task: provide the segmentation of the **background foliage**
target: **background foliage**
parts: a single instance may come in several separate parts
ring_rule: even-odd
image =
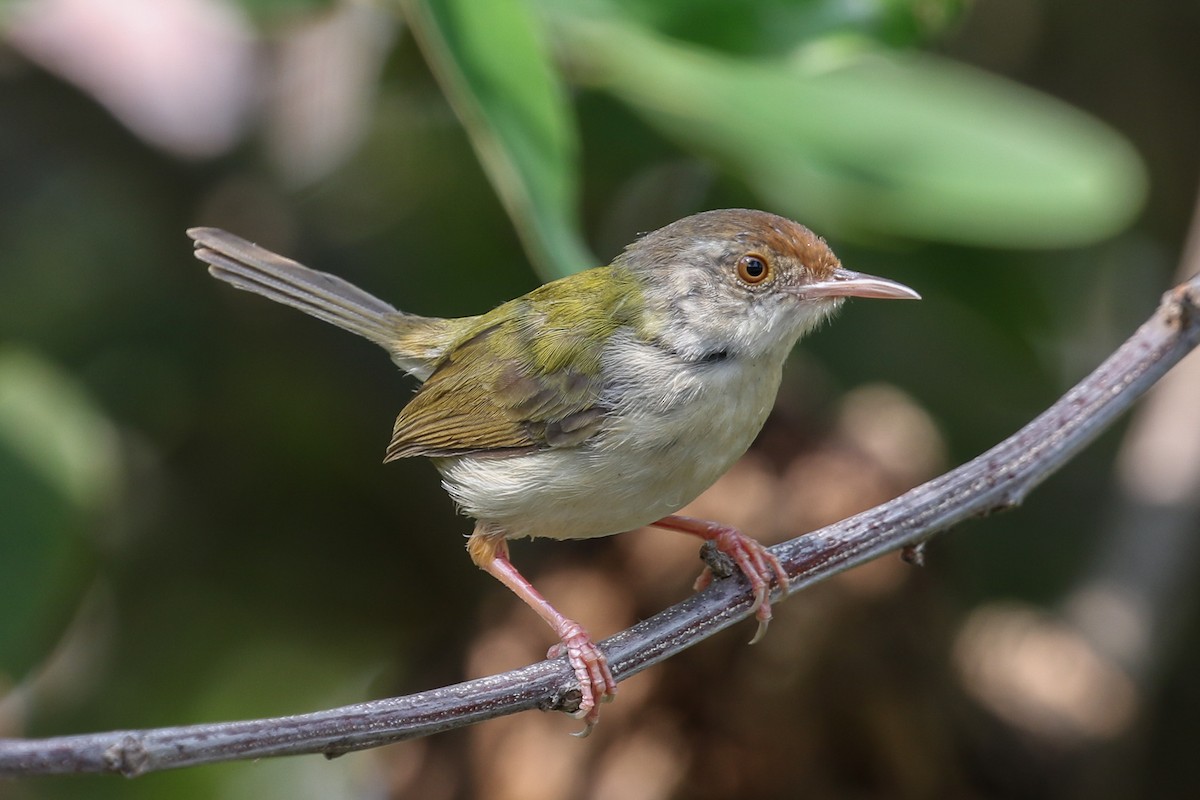
[[[466,532],[427,462],[379,465],[391,420],[413,387],[372,346],[211,281],[190,255],[185,227],[216,224],[351,280],[413,312],[446,316],[479,312],[550,278],[609,258],[639,233],[703,208],[748,205],[792,215],[825,234],[850,267],[903,280],[926,295],[921,305],[858,303],[796,351],[776,413],[752,453],[695,510],[744,525],[767,541],[795,534],[891,496],[1005,437],[1093,366],[1151,310],[1179,258],[1195,190],[1200,11],[1192,4],[1005,0],[608,0],[404,0],[396,5],[326,0],[134,0],[103,6],[83,0],[26,0],[0,6],[0,736],[31,736],[289,713],[453,682],[537,659],[549,642],[536,619],[472,566],[460,547]],[[530,715],[330,763],[313,758],[197,769],[127,782],[94,777],[0,783],[22,798],[130,796],[696,797],[826,795],[1191,796],[1200,783],[1194,758],[1197,651],[1194,598],[1167,590],[1148,611],[1137,659],[1096,662],[1110,679],[1050,722],[986,680],[997,631],[1020,620],[1037,631],[1065,620],[1119,533],[1114,433],[1018,510],[937,542],[922,573],[889,561],[856,572],[786,603],[764,645],[746,649],[740,627],[629,683],[586,744],[569,739],[570,720]],[[693,545],[645,531],[603,542],[518,544],[514,555],[552,599],[602,637],[684,596],[697,565]],[[1052,646],[1033,661],[1060,696],[1087,657]],[[1194,578],[1194,552],[1152,538],[1145,545],[1175,567],[1168,588]],[[1136,514],[1121,530],[1157,530]]]

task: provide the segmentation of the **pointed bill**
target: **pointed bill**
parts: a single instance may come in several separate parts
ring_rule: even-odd
[[[900,283],[887,279],[852,271],[839,266],[829,279],[806,285],[797,290],[797,294],[806,299],[825,297],[857,297],[887,299],[921,299],[920,295],[914,290]]]

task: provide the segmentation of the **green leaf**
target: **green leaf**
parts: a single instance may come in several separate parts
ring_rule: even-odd
[[[520,0],[442,0],[405,0],[403,7],[429,63],[467,131],[485,169],[506,208],[536,268],[546,278],[559,277],[597,263],[582,241],[577,223],[577,135],[563,89],[549,59],[539,21]]]
[[[88,548],[81,530],[111,497],[120,471],[115,436],[105,419],[96,412],[84,394],[62,374],[30,352],[4,348],[0,352],[0,510],[0,625],[0,683],[18,678],[50,650],[68,619],[72,604],[83,587],[81,566]]]
[[[1146,188],[1141,162],[1126,142],[1103,124],[1051,98],[974,69],[929,56],[829,51],[820,65],[810,52],[803,63],[738,60],[674,42],[612,19],[557,17],[556,30],[565,36],[579,77],[622,99],[664,133],[747,181],[773,207],[826,231],[859,236],[906,237],[981,245],[1022,246],[1075,246],[1118,232],[1139,208]]]
[[[868,38],[897,47],[917,45],[947,29],[963,12],[967,0],[610,0],[610,10],[672,39],[686,41],[724,52],[748,56],[783,55],[814,39],[845,34]],[[594,0],[573,0],[578,4],[595,9],[602,7]],[[540,0],[546,4],[560,5],[571,0]]]

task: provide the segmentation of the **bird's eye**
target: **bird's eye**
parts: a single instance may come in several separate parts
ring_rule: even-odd
[[[748,285],[756,285],[761,283],[769,277],[771,272],[767,258],[755,253],[750,253],[741,257],[737,264],[737,272],[740,279]]]

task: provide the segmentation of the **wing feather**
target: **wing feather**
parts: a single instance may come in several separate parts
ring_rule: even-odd
[[[397,417],[385,461],[414,456],[442,457],[484,452],[509,453],[580,445],[603,428],[606,411],[601,404],[604,383],[600,369],[604,345],[619,326],[631,324],[637,305],[629,302],[627,289],[610,268],[600,268],[549,284],[478,318],[478,323],[444,354],[416,395]],[[622,309],[621,313],[595,313],[595,304]]]

